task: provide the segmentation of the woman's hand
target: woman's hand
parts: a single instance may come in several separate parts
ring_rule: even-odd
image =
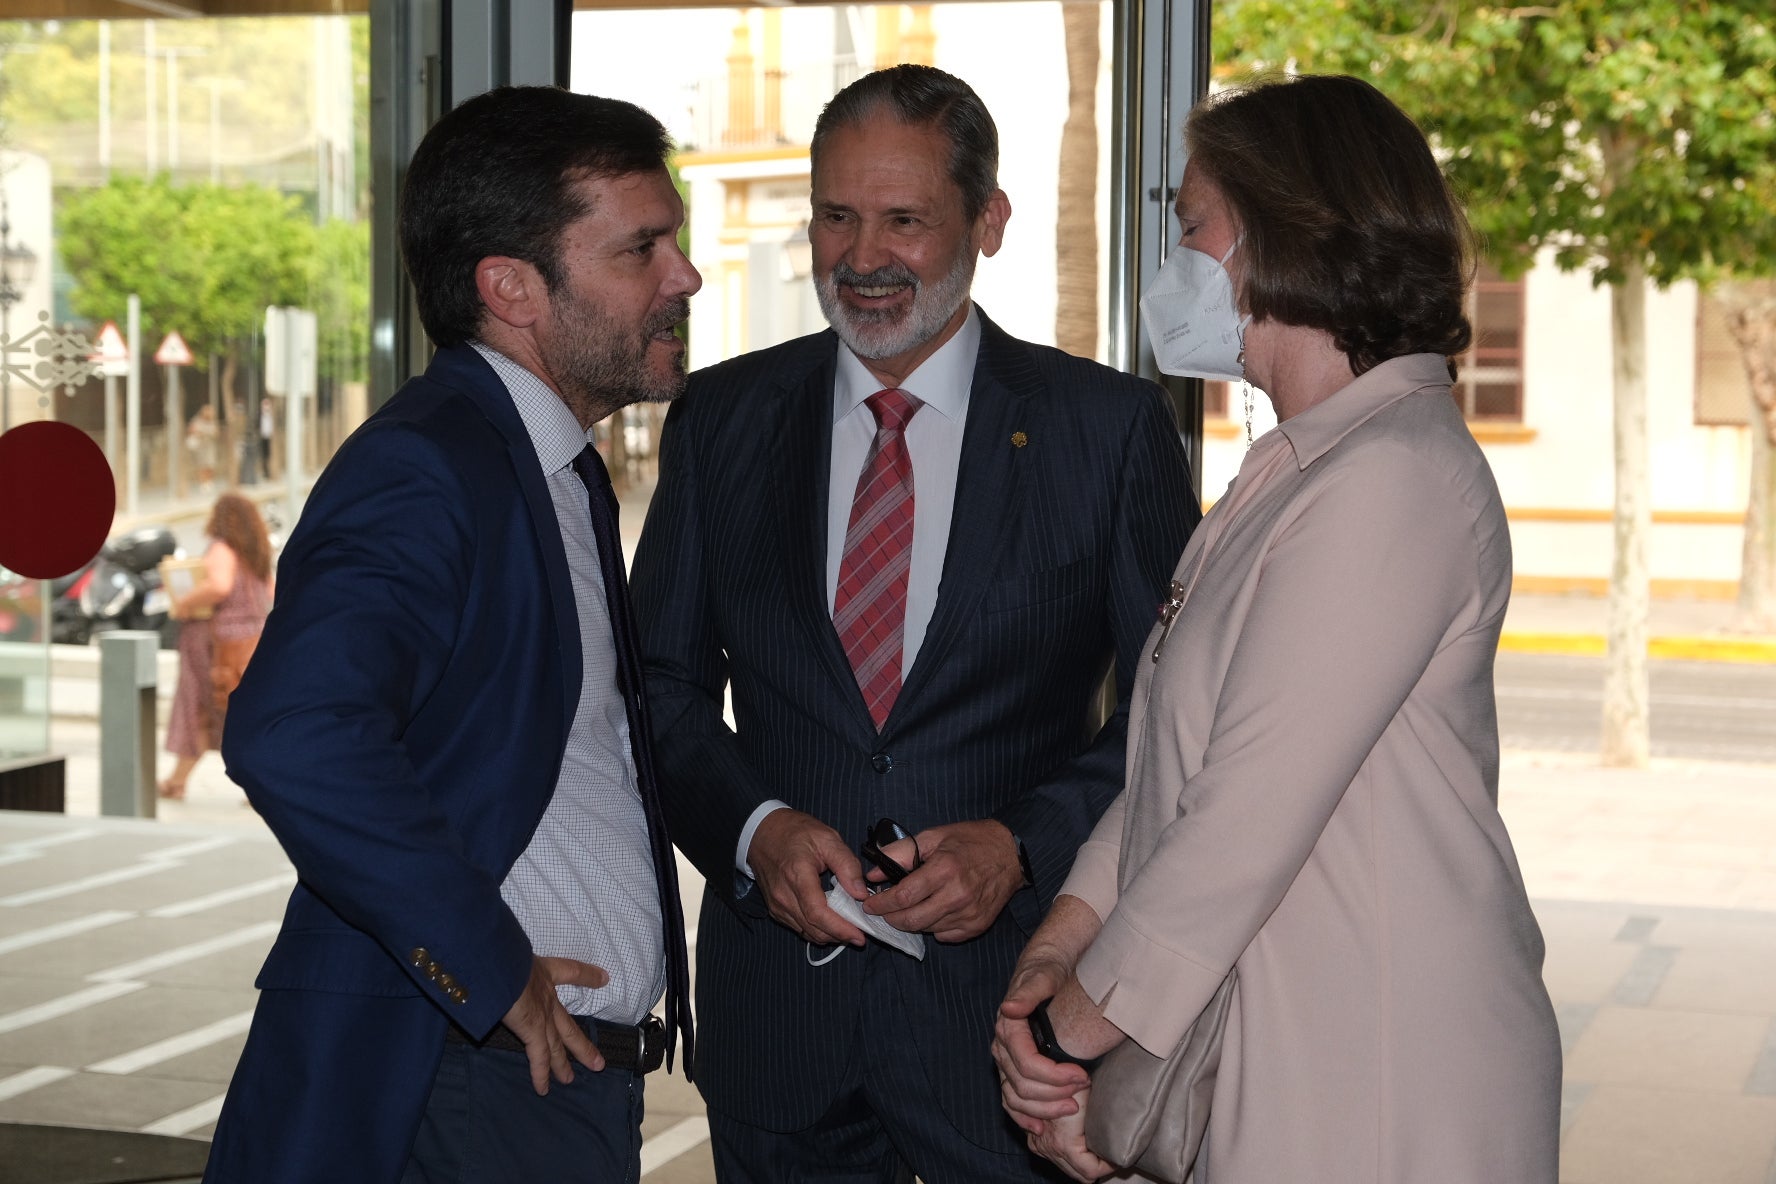
[[[1075,1114],[1080,1110],[1074,1096],[1089,1086],[1089,1076],[1081,1066],[1054,1062],[1037,1052],[1027,1019],[1039,1003],[1056,995],[1073,976],[1070,963],[1041,948],[1030,947],[1018,964],[996,1020],[992,1052],[1001,1076],[1003,1105],[1014,1122],[1031,1135],[1042,1134],[1046,1122]]]
[[[1027,1143],[1032,1151],[1051,1161],[1072,1179],[1089,1184],[1116,1172],[1116,1166],[1104,1160],[1089,1149],[1085,1136],[1085,1118],[1090,1092],[1089,1087],[1077,1094],[1077,1113],[1047,1122],[1043,1130],[1028,1136]]]

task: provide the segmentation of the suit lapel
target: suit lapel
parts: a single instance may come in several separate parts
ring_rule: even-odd
[[[775,491],[775,512],[786,569],[784,575],[790,614],[806,634],[817,663],[834,682],[849,713],[873,735],[875,729],[831,619],[826,579],[833,394],[836,365],[836,338],[828,332],[817,339],[826,353],[799,382],[793,379],[781,390],[770,470]]]
[[[950,532],[936,604],[924,639],[883,732],[887,732],[942,665],[974,613],[997,568],[1005,537],[1024,509],[1023,484],[1034,448],[1048,444],[1040,417],[1041,400],[1031,397],[1043,390],[1039,375],[1027,350],[981,314],[980,346],[962,444]],[[1026,444],[1013,443],[1020,432]]]
[[[561,731],[564,745],[580,700],[582,673],[582,649],[577,608],[554,504],[538,461],[536,449],[504,385],[483,358],[469,346],[440,351],[427,373],[469,396],[504,439],[531,519],[532,528],[543,560],[556,627],[563,693]]]

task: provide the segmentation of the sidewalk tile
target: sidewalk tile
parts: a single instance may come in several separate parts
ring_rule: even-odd
[[[1547,955],[1543,969],[1543,979],[1552,997],[1558,1001],[1585,1004],[1599,1004],[1611,1001],[1617,983],[1635,960],[1639,948],[1625,943],[1587,941],[1582,943],[1551,932],[1544,926]]]
[[[1565,1065],[1566,1079],[1612,1085],[1704,1091],[1719,1095],[1738,1095],[1763,1049],[1769,1017],[1611,1006],[1603,1006],[1575,1045]]]
[[[70,1115],[80,1115],[80,1125],[123,1130],[138,1129],[167,1115],[212,1098],[224,1090],[214,1082],[183,1081],[143,1074],[124,1076],[78,1073],[0,1103],[0,1121],[67,1124]]]
[[[1718,947],[1691,947],[1683,949],[1651,1001],[1656,1007],[1679,1010],[1733,1012],[1768,1018],[1776,1014],[1776,947],[1733,949]]]
[[[1561,1184],[1765,1184],[1776,1142],[1776,1098],[1729,1097],[1671,1089],[1600,1085],[1581,1104],[1562,1143]]]

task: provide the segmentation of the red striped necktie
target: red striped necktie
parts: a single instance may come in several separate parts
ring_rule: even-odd
[[[904,626],[914,520],[914,487],[912,465],[904,437],[904,426],[923,404],[900,389],[889,388],[865,400],[877,421],[877,432],[857,485],[843,550],[833,621],[871,715],[879,731],[892,709],[901,686]]]

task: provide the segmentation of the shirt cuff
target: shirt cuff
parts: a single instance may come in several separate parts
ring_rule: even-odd
[[[750,881],[755,878],[747,856],[757,829],[767,815],[777,810],[790,808],[786,802],[772,799],[761,803],[749,817],[740,834],[735,855],[735,868]]]

